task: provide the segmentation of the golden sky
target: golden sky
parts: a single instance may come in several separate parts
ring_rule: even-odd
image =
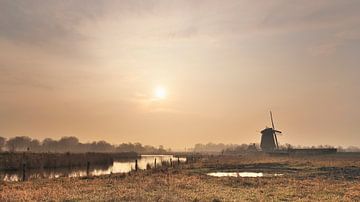
[[[0,0],[0,136],[8,137],[23,135],[41,139],[48,137],[57,139],[63,136],[77,136],[82,141],[105,140],[115,144],[125,142],[138,142],[181,149],[192,146],[196,143],[219,142],[236,144],[259,142],[260,136],[259,131],[270,124],[268,111],[273,109],[276,127],[284,133],[279,139],[280,143],[289,143],[295,145],[325,145],[360,146],[359,128],[360,124],[360,68],[360,0],[325,0],[313,1],[263,0],[189,1],[159,0],[97,1],[93,0],[57,1],[38,0],[28,1]]]

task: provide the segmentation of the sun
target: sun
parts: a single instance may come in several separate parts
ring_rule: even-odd
[[[162,86],[157,86],[156,88],[155,86],[154,93],[154,97],[157,99],[165,99],[167,94],[166,91],[166,89]]]

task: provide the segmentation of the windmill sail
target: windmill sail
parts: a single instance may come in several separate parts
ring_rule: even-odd
[[[274,136],[276,149],[280,148],[279,147],[276,133],[278,131],[275,130],[275,126],[274,125],[272,111],[270,111],[271,123],[272,123],[273,135]]]

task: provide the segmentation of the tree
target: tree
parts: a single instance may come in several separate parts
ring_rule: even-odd
[[[94,142],[92,143],[90,149],[88,149],[92,152],[112,152],[114,148],[113,146],[105,141],[101,141],[97,142]]]
[[[47,138],[43,140],[42,143],[42,150],[48,152],[55,152],[57,151],[57,147],[58,143],[57,145],[58,142],[50,138]]]
[[[60,150],[63,151],[67,151],[65,152],[76,150],[77,145],[78,147],[79,142],[78,138],[74,137],[70,136],[72,137],[63,137],[59,140],[58,145]]]
[[[35,152],[40,151],[41,149],[41,145],[39,140],[35,139],[34,139],[30,141],[29,147],[30,151]]]
[[[11,152],[18,151],[26,151],[29,146],[30,146],[31,138],[26,136],[16,136],[18,137],[11,138],[6,142],[6,146],[8,147]]]
[[[0,152],[4,150],[3,149],[5,145],[6,141],[6,138],[0,136]]]
[[[164,153],[167,151],[165,150],[163,145],[159,145],[158,152],[160,153]]]

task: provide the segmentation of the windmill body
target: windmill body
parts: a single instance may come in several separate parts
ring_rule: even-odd
[[[277,131],[275,128],[272,115],[272,113],[270,110],[270,115],[272,124],[272,128],[270,128],[266,127],[265,129],[261,131],[261,141],[260,146],[263,152],[271,152],[279,149],[277,138],[277,133],[281,133],[281,131]]]
[[[272,128],[267,128],[261,131],[261,141],[260,146],[262,150],[262,151],[266,152],[270,152],[276,150],[277,148],[277,146],[276,141],[274,137],[274,132]]]

